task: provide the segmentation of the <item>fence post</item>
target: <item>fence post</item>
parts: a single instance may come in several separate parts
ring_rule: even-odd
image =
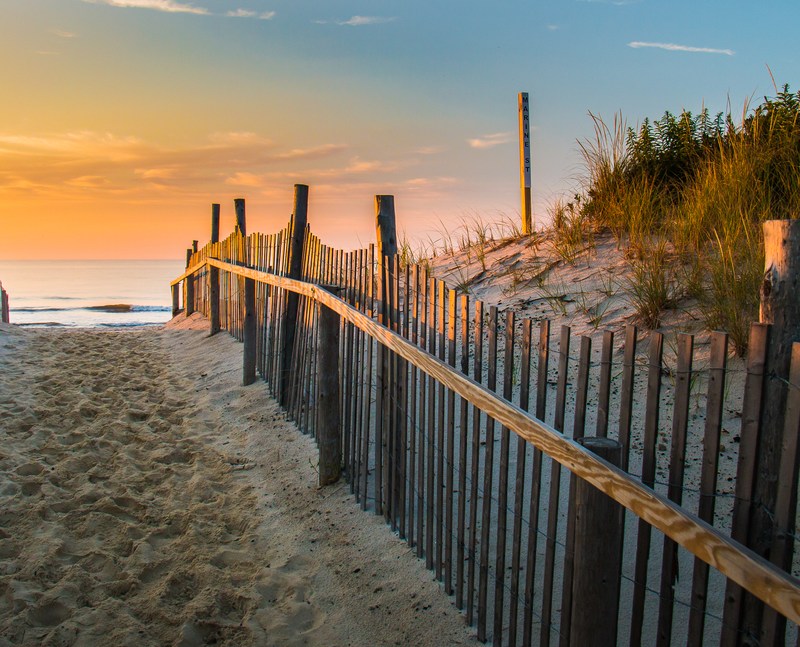
[[[238,231],[242,237],[246,237],[246,223],[245,200],[244,198],[236,198],[234,201],[236,224],[236,231]]]
[[[185,314],[188,318],[194,311],[194,276],[188,276],[185,280],[184,284],[185,302]],[[186,253],[186,266],[188,270],[193,252],[192,248],[187,248]]]
[[[220,331],[221,327],[220,322],[220,305],[219,300],[220,296],[219,273],[219,268],[215,267],[209,267],[209,302],[210,335],[213,335]],[[219,252],[216,246],[219,242],[220,212],[220,204],[212,204],[211,245],[211,258],[218,258]]]
[[[391,495],[387,488],[391,465],[385,465],[389,439],[387,430],[393,428],[389,392],[391,369],[390,353],[379,343],[377,347],[376,376],[377,399],[376,404],[376,464],[375,483],[381,494],[375,499],[375,513],[387,516],[391,507]],[[388,327],[391,323],[391,313],[390,302],[393,273],[393,261],[397,252],[396,225],[394,202],[394,195],[375,195],[376,219],[376,233],[378,249],[378,280],[377,284],[378,312],[378,322]],[[388,504],[384,510],[384,501]]]
[[[256,340],[257,330],[255,311],[255,279],[247,277],[244,281],[244,296],[245,312],[243,326],[243,385],[246,386],[255,382],[256,376],[256,348],[257,344]]]
[[[309,186],[296,183],[294,187],[294,211],[290,222],[289,241],[288,278],[299,280],[301,276],[303,248],[308,215],[308,198]],[[282,316],[281,328],[283,332],[279,357],[281,370],[279,382],[280,386],[279,397],[282,406],[286,406],[288,402],[290,379],[290,375],[293,368],[293,354],[295,335],[295,324],[297,316],[299,297],[296,293],[289,291],[286,295],[285,309]]]
[[[617,620],[620,600],[616,593],[619,589],[622,541],[622,507],[606,495],[582,479],[577,479],[574,490],[575,536],[574,569],[573,568],[570,644],[577,647],[617,645]],[[622,454],[622,446],[618,441],[608,438],[586,437],[577,440],[584,447],[615,466],[619,466]]]
[[[774,516],[776,507],[782,440],[787,403],[789,370],[793,342],[800,341],[800,301],[797,297],[800,287],[800,220],[771,220],[763,223],[765,259],[765,271],[760,293],[760,322],[770,324],[766,362],[767,379],[762,409],[753,497],[753,514],[748,534],[748,546],[763,557],[769,559],[775,531]],[[760,637],[762,632],[763,604],[749,595],[744,607],[744,620],[742,630],[749,634]],[[783,636],[777,636],[779,643],[783,645]]]
[[[342,452],[340,418],[339,340],[340,334],[340,317],[336,312],[324,306],[320,306],[319,331],[319,376],[317,404],[317,422],[316,426],[319,449],[319,486],[335,483],[340,477]]]
[[[171,287],[172,303],[172,316],[175,317],[180,311],[180,304],[179,283],[177,283]]]
[[[10,323],[10,310],[9,303],[8,294],[6,290],[2,288],[2,284],[0,282],[0,320],[3,323]],[[177,288],[173,286],[173,290],[176,290]],[[173,307],[174,310],[174,304]]]

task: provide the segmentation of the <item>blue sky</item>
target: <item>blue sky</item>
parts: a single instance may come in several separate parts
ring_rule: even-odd
[[[532,127],[534,218],[540,224],[554,198],[574,191],[581,170],[577,141],[593,134],[589,111],[610,122],[619,111],[630,125],[682,108],[739,111],[750,97],[755,104],[773,91],[771,78],[799,89],[800,55],[794,42],[800,11],[793,1],[767,3],[601,0],[458,2],[219,0],[1,0],[0,5],[0,219],[7,233],[0,242],[0,257],[23,255],[19,213],[42,221],[46,240],[33,254],[98,256],[100,245],[114,235],[125,241],[117,253],[128,256],[170,257],[194,238],[206,240],[210,202],[223,203],[223,228],[232,222],[232,198],[246,197],[252,227],[269,233],[283,224],[290,210],[294,182],[311,185],[311,224],[324,239],[349,248],[373,239],[373,194],[394,193],[399,224],[411,238],[425,238],[443,226],[452,230],[463,218],[516,218],[519,211],[517,92],[530,93]]]

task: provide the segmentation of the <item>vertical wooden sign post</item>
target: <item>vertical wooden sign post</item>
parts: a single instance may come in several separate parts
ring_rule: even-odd
[[[530,141],[529,108],[528,93],[522,91],[518,96],[518,105],[520,140],[520,171],[521,201],[522,233],[526,235],[532,233],[531,185],[531,164]]]

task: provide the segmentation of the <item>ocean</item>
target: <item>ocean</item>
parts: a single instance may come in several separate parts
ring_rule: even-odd
[[[186,264],[180,260],[110,260],[0,261],[0,281],[9,295],[11,323],[26,326],[96,327],[113,328],[159,325],[171,319],[171,298],[169,282],[181,274]]]

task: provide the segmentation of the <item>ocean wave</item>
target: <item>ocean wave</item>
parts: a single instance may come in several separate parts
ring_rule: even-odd
[[[115,313],[144,312],[167,312],[171,311],[171,306],[157,306],[141,305],[121,304],[109,304],[93,306],[73,307],[31,307],[11,308],[11,312],[26,313],[57,312],[84,311]]]

